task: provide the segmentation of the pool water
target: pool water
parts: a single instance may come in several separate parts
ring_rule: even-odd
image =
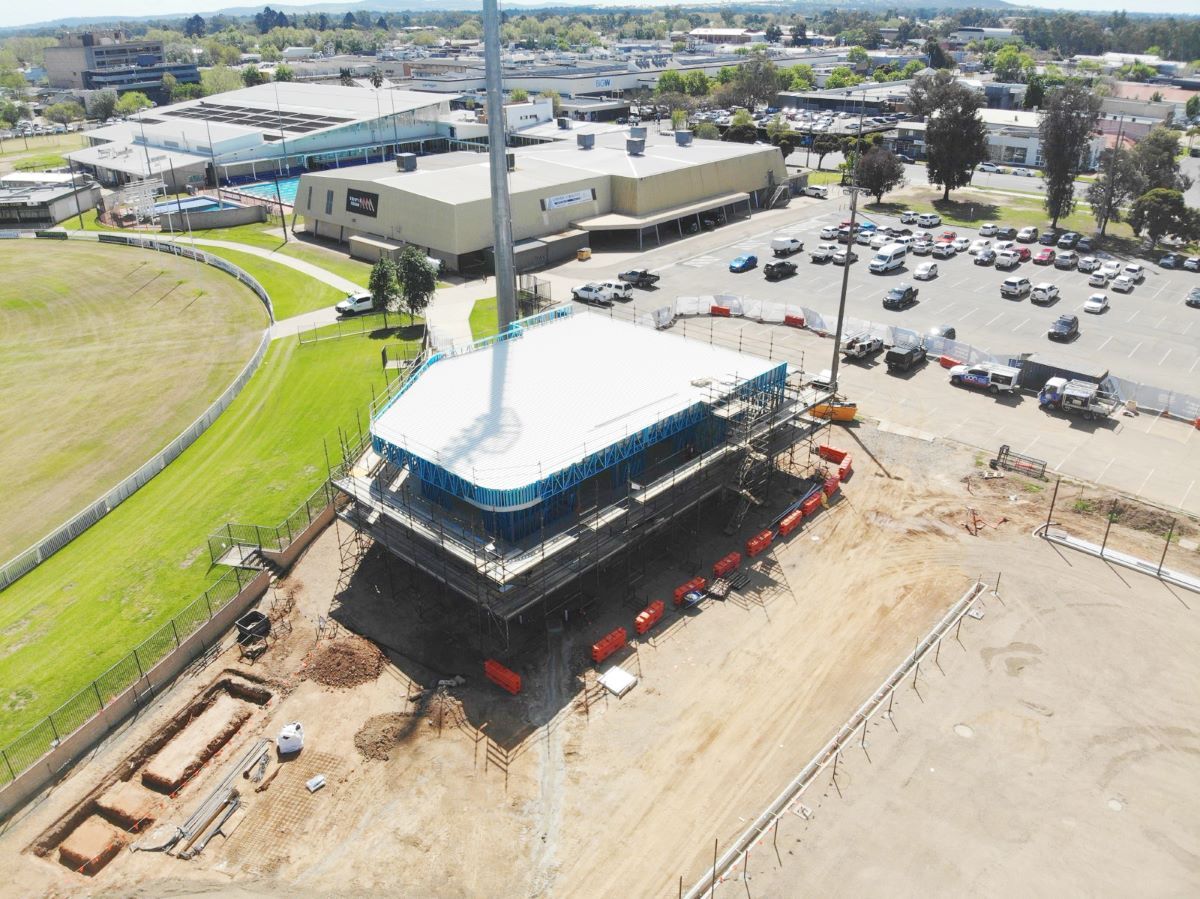
[[[277,200],[276,185],[275,181],[264,181],[240,186],[233,189],[243,193],[271,201]],[[287,178],[281,178],[278,182],[278,197],[285,204],[294,205],[300,176],[292,176]]]
[[[234,203],[219,202],[209,197],[202,196],[193,198],[160,202],[155,204],[154,209],[156,215],[160,215],[177,212],[194,213],[207,212],[221,209],[240,208]]]

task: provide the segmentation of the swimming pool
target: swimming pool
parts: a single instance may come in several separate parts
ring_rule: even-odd
[[[205,195],[191,198],[184,198],[156,203],[153,209],[156,215],[180,212],[193,213],[207,212],[222,209],[239,208],[238,204],[218,201]]]
[[[277,200],[276,185],[275,181],[263,181],[239,186],[233,189],[239,192],[271,201]],[[278,180],[278,197],[285,204],[294,205],[300,176],[292,176]]]

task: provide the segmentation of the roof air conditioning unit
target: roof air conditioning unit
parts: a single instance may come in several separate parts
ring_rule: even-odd
[[[645,139],[647,135],[647,128],[644,126],[630,126],[630,137],[636,139]]]
[[[679,130],[674,132],[676,145],[680,147],[687,147],[691,145],[693,140],[693,133],[689,130]]]
[[[580,150],[589,150],[594,147],[595,135],[590,133],[586,134],[577,134],[577,144]]]
[[[506,153],[507,170],[511,172],[515,171],[516,166],[515,161],[515,153]]]
[[[570,123],[570,119],[566,117],[558,117],[557,122],[558,128],[562,130],[570,130],[571,126]]]
[[[417,166],[417,158],[415,154],[411,153],[401,153],[396,155],[396,166],[399,171],[408,172],[412,172],[416,170]]]
[[[631,156],[641,156],[645,147],[645,140],[641,138],[630,138],[626,140],[627,153]]]

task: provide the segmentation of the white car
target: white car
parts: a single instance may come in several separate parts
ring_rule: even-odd
[[[968,238],[960,237],[951,242],[956,252],[966,252],[971,245],[971,242]]]
[[[611,306],[615,295],[612,290],[594,282],[573,287],[571,291],[573,298],[578,301],[589,304],[603,306]]]
[[[940,215],[933,213],[922,213],[917,218],[916,223],[923,228],[931,228],[940,226],[942,221]]]
[[[1059,298],[1059,288],[1050,282],[1042,282],[1034,286],[1031,295],[1031,302],[1038,304],[1047,305],[1053,302]]]
[[[978,239],[970,243],[968,253],[971,255],[977,255],[983,251],[991,248],[991,241],[986,239]]]
[[[1018,232],[1017,240],[1023,242],[1032,242],[1038,239],[1038,228],[1031,226],[1021,228]]]
[[[919,242],[923,241],[934,242],[934,236],[931,231],[922,229],[915,232],[914,237]]]
[[[1002,240],[994,243],[992,248],[998,253],[1014,249],[1015,247],[1015,242],[1011,240]]]
[[[815,198],[826,199],[828,196],[828,188],[823,185],[810,185],[805,187],[804,192],[806,196]]]
[[[1107,275],[1111,279],[1122,273],[1121,272],[1122,267],[1120,262],[1115,260],[1111,260],[1102,264],[1100,271]]]
[[[1003,171],[1002,167],[990,162],[986,162],[978,165],[978,171],[990,173],[999,173]]]
[[[856,244],[863,245],[874,246],[874,232],[870,231],[860,231],[855,238]]]
[[[915,210],[904,210],[900,216],[901,223],[908,224],[916,223],[918,221],[919,215]]]
[[[878,249],[890,242],[892,239],[888,234],[882,233],[876,233],[870,240],[870,246],[874,249]]]
[[[997,269],[1008,269],[1017,266],[1020,262],[1019,254],[1011,250],[1003,250],[998,253],[994,264]]]
[[[979,231],[980,237],[991,237],[995,235],[999,227],[994,223],[986,223],[980,227]]]
[[[1110,288],[1115,291],[1119,292],[1128,293],[1132,291],[1134,287],[1134,281],[1126,275],[1119,275],[1111,281]]]
[[[938,263],[926,262],[918,265],[913,275],[916,280],[932,280],[938,276]]]
[[[933,242],[928,240],[918,240],[910,247],[910,252],[916,255],[929,255],[933,248]]]
[[[1121,273],[1127,278],[1134,283],[1140,283],[1144,280],[1145,274],[1144,267],[1138,264],[1130,263],[1125,265]]]
[[[1078,271],[1088,273],[1097,271],[1100,267],[1100,260],[1093,256],[1084,256],[1078,260],[1076,267]]]
[[[1096,314],[1102,313],[1108,310],[1109,306],[1108,296],[1103,293],[1094,293],[1088,298],[1083,307],[1084,312]]]
[[[1110,276],[1102,270],[1097,270],[1092,272],[1088,280],[1088,285],[1096,287],[1107,287],[1110,280]]]
[[[820,232],[820,239],[825,240],[834,240],[838,237],[839,229],[837,226],[830,225],[823,228]]]

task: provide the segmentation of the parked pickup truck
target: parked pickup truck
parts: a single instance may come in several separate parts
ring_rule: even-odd
[[[883,350],[883,342],[880,338],[871,336],[867,334],[861,334],[849,338],[843,346],[842,351],[845,359],[864,359]]]
[[[1020,369],[991,363],[981,363],[973,366],[963,365],[954,366],[948,371],[951,385],[972,387],[987,390],[994,395],[1002,392],[1013,393],[1017,392]]]
[[[1059,376],[1048,379],[1038,396],[1039,405],[1042,409],[1059,411],[1069,414],[1080,415],[1089,420],[1109,418],[1120,406],[1118,398],[1101,391],[1098,385],[1086,381],[1070,380]]]
[[[811,262],[822,263],[831,261],[839,249],[836,245],[828,243],[821,243],[810,254],[809,258]]]
[[[620,273],[617,278],[621,281],[639,288],[649,288],[658,282],[661,276],[657,273],[653,273],[645,269],[639,270],[636,269]]]
[[[336,304],[335,311],[340,316],[350,316],[370,312],[375,308],[374,299],[370,292],[363,291],[347,295],[346,298]]]
[[[885,363],[889,372],[895,371],[906,372],[915,366],[923,364],[927,357],[927,352],[923,345],[894,346],[888,349],[885,358]]]
[[[574,299],[588,304],[600,306],[612,306],[615,294],[610,288],[598,283],[590,282],[589,283],[573,287],[571,292]]]

